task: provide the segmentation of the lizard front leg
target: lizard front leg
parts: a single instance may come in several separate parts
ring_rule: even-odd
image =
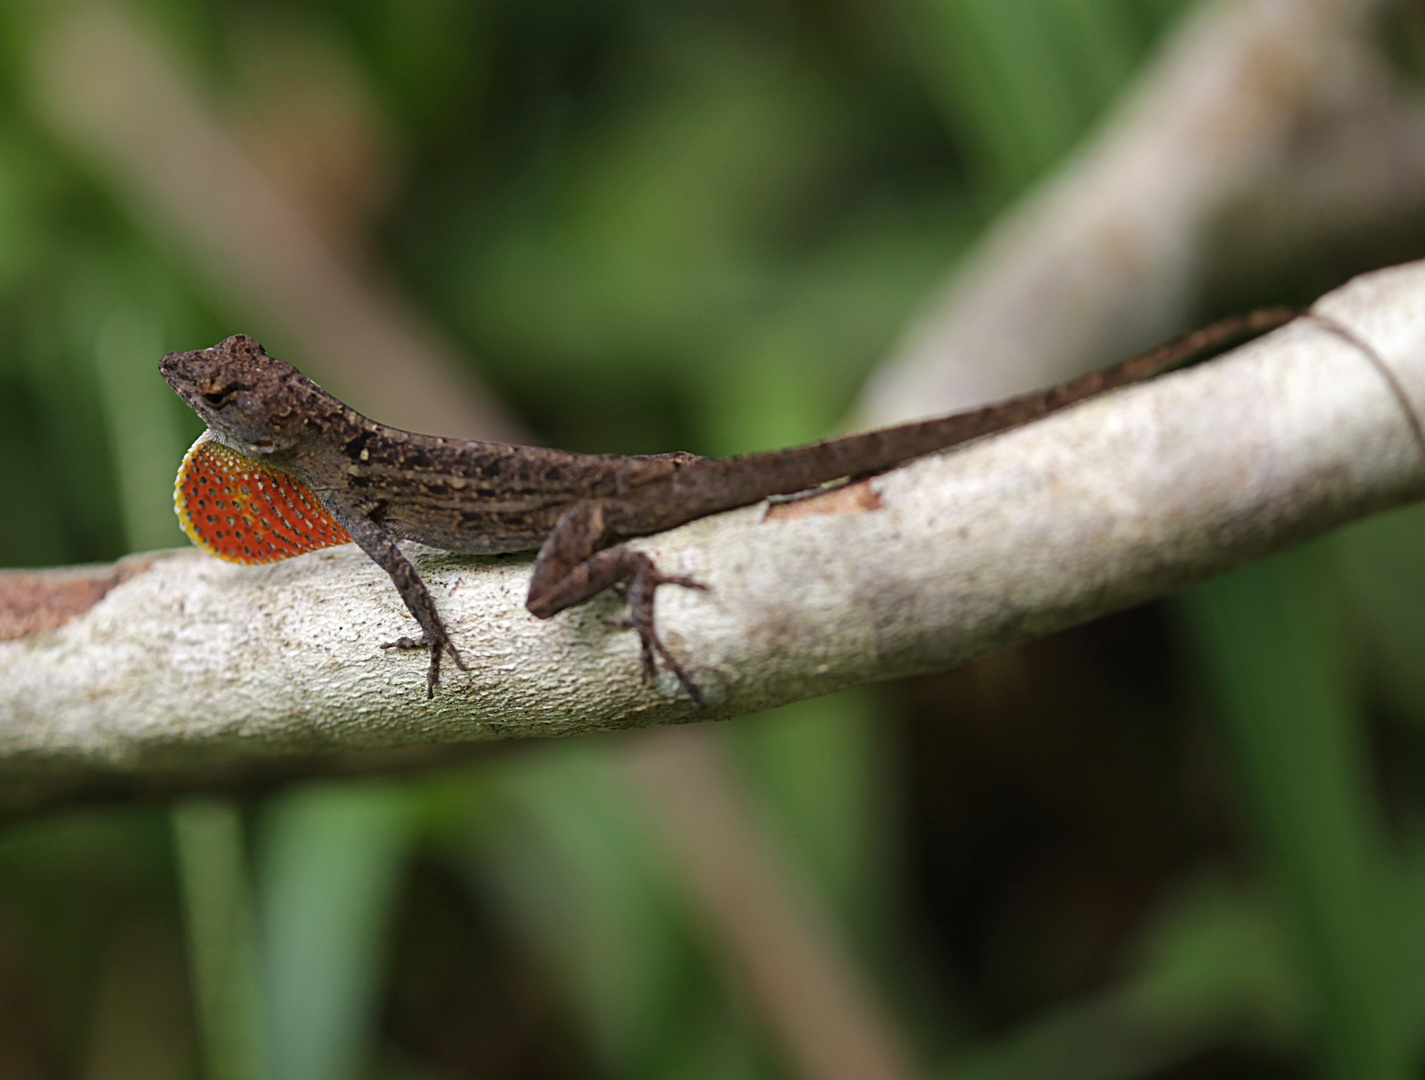
[[[608,536],[602,507],[598,502],[581,502],[561,516],[538,552],[525,607],[542,620],[590,599],[609,588],[626,583],[627,614],[619,624],[636,630],[640,643],[643,681],[650,682],[655,670],[655,656],[661,657],[697,705],[705,705],[701,692],[657,634],[654,625],[654,596],[658,585],[673,584],[702,590],[707,587],[690,578],[662,574],[647,555],[621,545],[601,549]]]
[[[369,517],[356,511],[332,507],[334,514],[353,539],[373,561],[388,573],[403,601],[422,629],[421,639],[405,637],[383,644],[381,648],[430,648],[430,660],[427,679],[427,697],[431,699],[439,677],[442,652],[447,652],[460,670],[468,670],[452,642],[428,590],[415,567],[401,550],[393,537]]]

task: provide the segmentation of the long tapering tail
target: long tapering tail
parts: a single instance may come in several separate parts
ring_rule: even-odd
[[[1052,387],[1023,394],[995,404],[942,417],[849,435],[789,449],[749,454],[727,460],[706,471],[694,467],[677,476],[681,504],[696,510],[687,519],[745,504],[770,495],[795,493],[846,477],[873,475],[911,459],[1028,423],[1079,402],[1180,366],[1208,349],[1279,327],[1299,314],[1294,310],[1280,307],[1259,310],[1214,322],[1125,362]],[[749,498],[749,492],[759,487],[760,494]]]

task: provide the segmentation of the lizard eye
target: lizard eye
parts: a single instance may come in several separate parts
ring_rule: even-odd
[[[237,385],[233,385],[214,392],[206,392],[201,395],[210,405],[219,409],[229,403],[239,390],[245,388]]]

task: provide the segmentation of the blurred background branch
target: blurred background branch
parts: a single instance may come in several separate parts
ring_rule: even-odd
[[[961,408],[1064,378],[1100,364],[1102,356],[1142,352],[1227,294],[1233,304],[1309,252],[1350,243],[1379,244],[1374,238],[1424,214],[1425,98],[1391,69],[1372,39],[1381,4],[1365,0],[1231,0],[1202,4],[1163,46],[1157,59],[1075,154],[986,230],[908,333],[901,351],[878,370],[862,409],[869,423],[887,423]]]

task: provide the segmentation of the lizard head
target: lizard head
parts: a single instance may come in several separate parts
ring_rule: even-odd
[[[267,355],[260,343],[244,335],[235,335],[208,349],[166,354],[160,362],[160,371],[175,391],[208,425],[220,441],[241,452],[260,457],[289,449],[297,444],[314,396],[325,396],[323,391],[288,363]]]

